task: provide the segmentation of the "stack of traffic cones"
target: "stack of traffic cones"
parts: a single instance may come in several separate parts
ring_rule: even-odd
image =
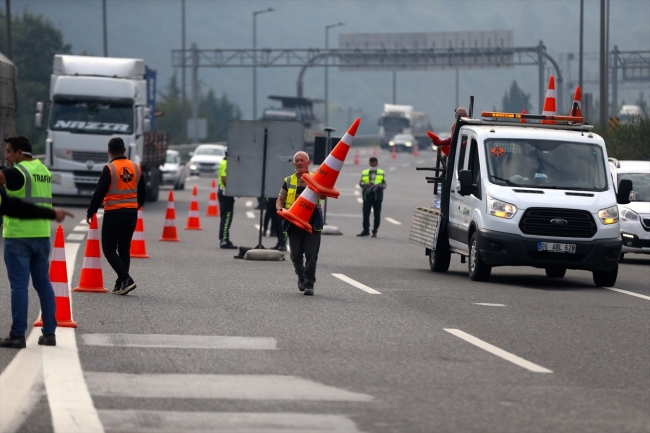
[[[542,115],[555,116],[557,115],[556,100],[555,83],[553,74],[550,77],[542,114]],[[556,124],[556,121],[552,120],[542,120],[541,123],[544,124]]]
[[[190,206],[187,223],[185,229],[186,230],[202,230],[200,223],[199,214],[198,194],[198,190],[197,186],[194,186]]]
[[[81,272],[79,285],[72,290],[75,292],[86,292],[105,293],[109,291],[104,287],[102,271],[97,219],[96,215],[93,215],[88,233],[87,241],[84,256],[83,264]]]
[[[142,214],[142,208],[138,208],[138,218],[136,226],[132,239],[130,251],[130,258],[150,258],[146,250],[146,244],[144,230],[144,224]]]
[[[55,295],[55,306],[56,310],[55,317],[57,322],[57,326],[77,328],[77,323],[72,320],[71,309],[71,302],[68,282],[63,227],[59,225],[56,232],[55,240],[49,274],[51,283],[53,287]],[[42,317],[34,323],[34,327],[43,327]]]
[[[397,147],[393,146],[391,156],[392,159],[396,159],[397,156],[396,152],[396,148]]]
[[[158,240],[163,241],[178,242],[181,240],[178,238],[177,231],[175,221],[175,213],[174,198],[173,191],[170,190],[169,195],[163,232],[162,237]]]
[[[354,160],[354,165],[359,165],[360,161],[359,160],[359,150],[357,149],[355,153]]]
[[[213,178],[212,182],[210,195],[209,199],[206,216],[216,217],[219,216],[219,208],[217,198],[216,182]]]

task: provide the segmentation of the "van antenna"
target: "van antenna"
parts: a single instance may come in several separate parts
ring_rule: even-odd
[[[473,110],[474,100],[474,96],[470,96],[469,113],[469,118],[473,118]]]

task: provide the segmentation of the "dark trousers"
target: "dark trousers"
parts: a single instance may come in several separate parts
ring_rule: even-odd
[[[276,199],[267,198],[266,207],[264,218],[263,229],[265,233],[268,227],[270,221],[271,225],[271,235],[276,234],[279,244],[284,245],[285,243],[285,235],[281,227],[281,222],[276,210]]]
[[[110,265],[117,274],[118,278],[118,282],[130,278],[129,272],[130,262],[130,252],[131,240],[137,224],[137,209],[121,209],[117,210],[105,211],[103,219],[101,234],[102,238],[102,249],[103,253]]]
[[[218,190],[218,198],[220,209],[220,217],[221,215],[220,223],[219,238],[220,242],[226,242],[230,241],[229,232],[232,221],[234,210],[234,204],[235,198],[223,195],[222,190]]]
[[[313,286],[316,280],[316,269],[321,238],[321,232],[313,230],[311,234],[293,225],[288,228],[288,233],[290,248],[290,255],[296,274],[301,280],[305,280],[307,286]]]
[[[374,200],[366,199],[363,203],[363,232],[369,232],[370,222],[370,215],[372,209],[374,216],[373,232],[377,232],[380,225],[381,218],[381,214],[382,200]]]

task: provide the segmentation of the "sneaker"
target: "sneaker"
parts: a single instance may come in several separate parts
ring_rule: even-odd
[[[357,234],[358,237],[362,237],[369,236],[370,234],[370,233],[366,231],[362,231],[361,233]]]
[[[112,294],[117,294],[117,293],[120,289],[123,283],[124,282],[118,279],[119,280],[116,280],[114,288],[112,292]]]
[[[136,288],[137,287],[135,283],[132,278],[128,278],[123,282],[122,287],[115,293],[118,295],[125,295]]]
[[[43,334],[45,335],[40,336],[38,340],[38,344],[40,345],[51,346],[56,346],[56,339],[55,334]]]
[[[375,231],[373,231],[371,237],[376,238],[377,236],[377,232]]]
[[[313,286],[305,286],[304,295],[309,296],[313,296],[314,294],[314,290]]]
[[[305,280],[298,279],[298,287],[299,291],[303,292],[305,289]]]
[[[10,333],[8,338],[0,340],[0,347],[13,348],[19,349],[26,347],[26,341],[24,336],[15,336],[14,334]]]
[[[220,244],[220,248],[223,249],[237,249],[238,247],[233,244],[233,243],[229,241],[225,241]]]

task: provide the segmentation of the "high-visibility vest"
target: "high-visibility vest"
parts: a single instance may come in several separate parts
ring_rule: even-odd
[[[111,177],[111,184],[103,202],[105,211],[120,209],[138,209],[137,192],[137,186],[141,177],[141,170],[139,165],[125,158],[114,159],[114,160],[107,164]]]
[[[299,181],[296,172],[290,176],[284,179],[287,185],[287,196],[285,200],[285,204],[284,207],[288,210],[295,201]],[[318,199],[317,207],[321,207],[320,206],[322,200]],[[313,172],[309,172],[310,175],[313,175]]]
[[[219,188],[223,190],[227,187],[226,186],[222,181],[221,178],[227,176],[227,159],[225,158],[221,160],[218,171],[219,181]]]
[[[384,170],[380,169],[377,169],[375,179],[373,184],[378,185],[382,183],[384,178]],[[362,175],[361,179],[362,183],[367,184],[370,182],[370,169],[366,169],[362,171]]]
[[[22,199],[40,206],[52,208],[52,196],[51,189],[52,175],[48,169],[38,160],[23,161],[15,165],[23,176],[25,181],[23,186],[20,190],[14,191],[7,190],[7,195]],[[25,220],[12,217],[4,216],[3,238],[37,238],[50,237],[51,222],[47,219],[43,219]]]

